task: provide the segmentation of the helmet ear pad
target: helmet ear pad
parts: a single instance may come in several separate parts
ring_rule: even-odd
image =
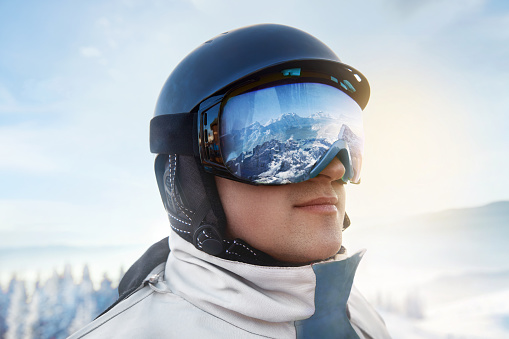
[[[221,243],[215,245],[214,251],[218,251],[218,246],[222,244],[222,239],[226,226],[226,219],[216,186],[214,176],[204,171],[199,160],[193,156],[181,155],[161,155],[156,158],[156,175],[161,197],[168,215],[172,229],[183,238],[201,250],[209,251],[201,247],[201,243],[196,239],[204,235],[195,232],[199,229],[217,239]],[[202,227],[204,224],[207,228]]]
[[[188,200],[190,205],[197,204],[205,197],[210,206],[210,210],[208,210],[202,222],[213,226],[223,237],[226,230],[226,218],[218,192],[214,175],[205,172],[199,159],[193,156],[179,155],[179,161],[177,175],[178,180],[181,186],[182,191]],[[196,201],[194,203],[190,200]]]

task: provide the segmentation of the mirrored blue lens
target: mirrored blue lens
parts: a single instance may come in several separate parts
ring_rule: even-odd
[[[229,98],[222,108],[221,123],[219,134],[223,159],[230,172],[237,177],[257,184],[281,184],[301,182],[310,179],[311,170],[337,140],[344,140],[348,146],[351,158],[352,176],[348,180],[356,182],[360,175],[364,138],[362,122],[362,111],[355,101],[342,91],[334,87],[319,83],[290,83],[248,92]]]

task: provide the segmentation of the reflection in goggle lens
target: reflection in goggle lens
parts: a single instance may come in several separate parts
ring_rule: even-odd
[[[223,107],[221,118],[220,139],[223,158],[229,171],[239,178],[261,184],[280,184],[301,182],[309,179],[311,170],[337,140],[344,140],[349,147],[353,175],[350,179],[353,183],[359,179],[364,140],[361,111],[360,107],[346,94],[337,88],[319,83],[290,83],[248,92],[230,98]]]

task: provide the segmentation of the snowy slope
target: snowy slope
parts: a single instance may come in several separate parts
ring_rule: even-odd
[[[509,239],[509,202],[498,202],[481,207],[450,210],[437,213],[416,216],[395,222],[378,225],[360,225],[356,230],[355,222],[344,235],[349,250],[365,247],[368,251],[359,268],[355,283],[384,314],[389,328],[395,338],[509,338]],[[417,305],[420,316],[415,316],[416,312],[410,306]]]

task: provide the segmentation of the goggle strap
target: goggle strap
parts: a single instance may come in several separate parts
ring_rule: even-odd
[[[152,153],[163,154],[175,154],[199,156],[198,149],[198,143],[196,123],[197,115],[196,113],[185,112],[183,113],[160,115],[153,118],[150,123],[150,149]]]

